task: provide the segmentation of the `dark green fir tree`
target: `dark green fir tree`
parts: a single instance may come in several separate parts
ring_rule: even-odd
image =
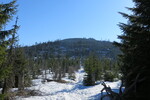
[[[99,68],[99,59],[93,54],[91,54],[86,60],[84,65],[85,71],[87,74],[85,75],[84,82],[83,80],[84,85],[89,86],[95,85],[95,81],[96,82],[98,78],[97,79],[99,72],[97,72]]]
[[[13,71],[15,80],[14,83],[15,87],[18,87],[18,90],[22,91],[23,89],[24,91],[25,80],[26,82],[25,77],[30,77],[26,74],[28,73],[26,66],[26,62],[27,63],[23,49],[24,48],[18,47],[17,48],[16,47],[14,51],[15,53],[13,67]]]
[[[8,81],[8,78],[11,72],[12,65],[12,61],[10,60],[12,60],[10,54],[12,54],[12,49],[11,49],[16,39],[15,36],[16,31],[17,27],[16,25],[13,26],[15,27],[9,30],[5,30],[6,24],[11,20],[13,16],[16,12],[16,8],[17,6],[15,5],[16,1],[14,0],[12,2],[5,4],[1,4],[0,2],[0,81],[3,81],[4,85],[3,83],[2,94],[7,94],[8,90],[9,90],[10,84]],[[2,99],[2,97],[0,94],[0,99]]]
[[[121,13],[123,16],[124,17],[128,19],[128,23],[127,24],[123,23],[118,24],[123,32],[123,34],[118,37],[121,39],[121,43],[116,43],[114,44],[118,45],[123,53],[124,54],[120,55],[122,63],[121,68],[122,74],[123,72],[123,76],[125,87],[125,89],[122,96],[123,100],[148,100],[150,92],[146,92],[150,90],[150,68],[149,70],[150,64],[150,20],[150,0],[133,0],[133,1],[135,4],[136,5],[132,8],[128,8],[129,10],[133,12],[133,13],[129,15],[130,14]]]
[[[6,49],[9,48],[7,47],[11,45],[11,41],[10,40],[12,39],[8,38],[10,35],[11,37],[14,32],[13,30],[15,29],[5,30],[4,29],[4,28],[7,22],[9,22],[13,16],[14,13],[15,15],[16,10],[15,1],[13,1],[7,4],[0,4],[0,79],[5,78],[3,77],[7,76],[7,70],[3,67],[2,66],[4,65],[6,58]]]

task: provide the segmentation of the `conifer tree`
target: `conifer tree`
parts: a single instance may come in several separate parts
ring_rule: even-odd
[[[15,50],[14,62],[13,67],[14,65],[13,70],[15,78],[15,86],[18,87],[18,90],[23,90],[24,88],[25,74],[27,78],[27,74],[24,72],[27,72],[26,65],[25,67],[26,63],[25,55],[22,48],[21,47],[17,47]]]
[[[5,94],[7,93],[11,84],[9,82],[10,79],[8,79],[9,76],[12,71],[11,72],[12,66],[12,56],[9,55],[12,54],[12,47],[14,43],[16,40],[15,34],[16,34],[17,25],[13,25],[15,26],[13,28],[9,30],[5,30],[5,27],[8,21],[9,22],[11,20],[16,11],[16,7],[17,7],[15,4],[16,1],[14,0],[12,2],[5,4],[0,4],[0,81],[4,81],[3,90],[2,88],[2,93]]]
[[[95,55],[91,54],[86,60],[85,63],[84,68],[85,66],[85,71],[87,74],[85,78],[84,79],[84,85],[91,86],[91,85],[95,85],[95,83],[98,79],[97,75],[98,77],[99,75],[97,74],[101,74],[98,72],[97,72],[100,66],[99,65],[99,61],[97,57]]]
[[[9,22],[15,13],[16,11],[16,7],[15,2],[17,1],[12,1],[12,2],[5,4],[0,4],[0,79],[1,79],[7,76],[8,71],[6,70],[8,69],[3,67],[3,66],[5,62],[6,58],[6,49],[9,48],[7,47],[11,45],[11,39],[9,38],[8,37],[14,33],[14,28],[9,30],[4,30],[4,28],[7,22]]]
[[[122,97],[123,97],[124,100],[149,100],[146,98],[149,98],[149,92],[147,92],[150,88],[150,69],[149,71],[150,64],[150,60],[149,62],[150,56],[150,0],[133,0],[134,4],[135,2],[135,7],[131,8],[127,8],[134,13],[130,15],[123,13],[120,14],[124,15],[122,16],[128,19],[128,23],[127,24],[123,23],[118,24],[123,32],[123,34],[118,37],[121,39],[121,43],[116,43],[114,44],[118,45],[123,53],[124,54],[120,55],[122,63],[121,70],[122,71],[125,84],[125,90]]]

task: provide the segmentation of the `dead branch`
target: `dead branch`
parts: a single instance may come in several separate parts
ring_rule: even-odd
[[[112,90],[112,89],[103,82],[102,81],[102,85],[105,87],[101,90],[101,96],[102,94],[101,99],[102,100],[103,100],[104,97],[108,97],[112,100],[121,100],[121,96],[117,93],[113,91]],[[105,90],[106,91],[106,95],[103,95],[103,91]]]

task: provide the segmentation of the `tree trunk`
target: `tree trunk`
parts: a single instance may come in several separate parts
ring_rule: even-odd
[[[23,89],[24,91],[24,73],[21,74],[23,75],[19,75],[18,78],[19,79],[18,82],[18,90],[22,91]]]
[[[8,93],[10,88],[10,84],[12,84],[8,81],[10,81],[9,78],[5,78],[4,83],[2,90],[2,94],[5,94],[6,96],[5,95],[4,100],[9,100],[9,96],[7,95]]]
[[[17,88],[18,88],[18,76],[16,74],[15,78],[15,82],[14,87]]]

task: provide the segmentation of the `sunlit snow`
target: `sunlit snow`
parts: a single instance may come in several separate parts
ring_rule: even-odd
[[[75,81],[71,81],[68,83],[59,83],[52,81],[53,82],[48,82],[42,83],[41,81],[43,80],[39,79],[33,80],[34,86],[33,86],[27,89],[36,90],[37,90],[41,92],[41,96],[33,96],[24,98],[22,97],[18,97],[17,100],[100,100],[101,90],[104,87],[100,84],[93,86],[83,86],[82,81],[83,83],[83,78],[85,73],[84,70],[84,69],[81,65],[81,67],[75,74],[76,78]],[[106,82],[106,84],[110,86],[113,90],[117,92],[119,88],[120,84],[120,81],[116,81],[118,82]],[[64,79],[68,81],[69,81],[69,79],[63,78]]]

